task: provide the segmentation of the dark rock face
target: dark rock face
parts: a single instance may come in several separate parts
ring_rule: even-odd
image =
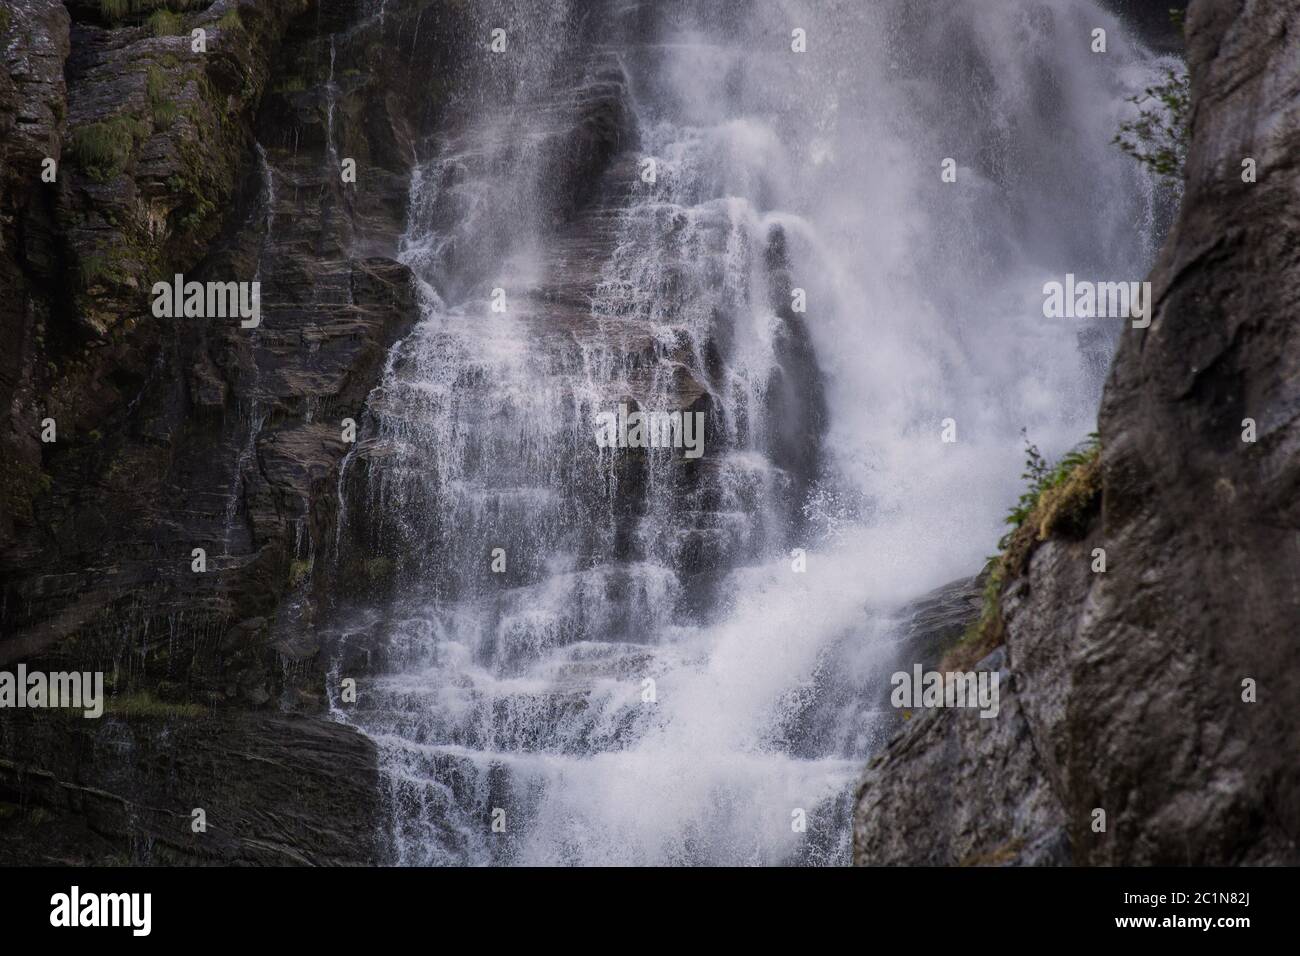
[[[970,711],[936,710],[909,728],[866,771],[855,819],[856,863],[1060,862],[1093,865],[1176,864],[1293,864],[1300,862],[1300,715],[1300,578],[1300,338],[1295,319],[1300,267],[1295,198],[1300,150],[1300,58],[1293,39],[1300,29],[1300,4],[1206,0],[1192,4],[1187,23],[1194,98],[1193,137],[1182,213],[1151,277],[1157,307],[1149,330],[1126,329],[1099,413],[1104,483],[1102,515],[1080,540],[1048,540],[1033,553],[1027,572],[1002,594],[1007,641],[1001,716],[982,721]],[[1092,574],[1090,557],[1097,546],[1107,550],[1107,571]],[[1242,160],[1258,162],[1258,183],[1242,182]],[[948,790],[952,800],[920,799],[916,789]],[[1246,418],[1254,419],[1258,440],[1242,441]],[[1091,826],[1098,807],[1106,812],[1105,833]],[[1257,702],[1244,701],[1246,679],[1255,682]]]
[[[350,0],[218,0],[162,26],[141,14],[106,20],[98,4],[16,0],[0,23],[0,284],[0,402],[0,666],[104,671],[114,700],[150,695],[166,716],[63,722],[21,733],[7,711],[0,726],[0,803],[41,810],[50,844],[84,825],[129,859],[337,863],[372,860],[373,805],[374,754],[365,738],[321,718],[254,715],[255,710],[320,714],[325,701],[322,653],[304,616],[317,544],[333,534],[345,418],[358,418],[389,349],[418,316],[415,283],[394,255],[404,226],[413,142],[437,124],[442,104],[429,77],[451,75],[460,5],[424,11],[419,3],[393,0],[380,9]],[[244,329],[237,318],[155,318],[151,286],[178,273],[188,281],[261,282],[261,325]],[[334,757],[351,766],[344,805],[307,808],[302,821],[287,820],[314,775],[323,794]],[[217,839],[190,841],[188,818],[204,792]],[[251,806],[258,786],[281,795],[285,820]],[[0,833],[0,860],[36,861],[20,841]],[[245,751],[259,772],[228,780]],[[56,182],[39,179],[46,156],[58,162]],[[193,51],[191,30],[205,30],[207,52]],[[46,418],[56,421],[57,442],[40,440]],[[206,572],[191,570],[196,547],[206,552]],[[355,183],[341,175],[346,158],[356,160]]]
[[[1000,673],[1000,708],[996,718],[981,718],[975,710],[926,710],[872,763],[855,812],[855,862],[861,865],[904,863],[911,865],[1056,865],[1071,861],[1059,803],[1041,769],[1022,697],[1006,687],[1011,679],[1001,648],[978,665],[980,670]]]
[[[376,820],[379,789],[372,744],[353,730],[320,718],[272,714],[224,713],[205,718],[105,717],[98,720],[30,715],[0,722],[4,753],[41,751],[41,761],[0,758],[0,858],[6,865],[99,864],[345,865],[379,862]],[[202,810],[206,831],[194,833],[195,810]]]
[[[821,472],[821,444],[825,434],[828,416],[817,363],[807,328],[800,314],[793,310],[791,298],[793,284],[789,274],[784,231],[778,226],[771,231],[766,256],[770,279],[772,307],[782,321],[774,348],[779,360],[777,370],[768,386],[767,412],[768,428],[772,431],[771,450],[773,463],[792,477],[792,502],[804,502],[810,485]]]
[[[982,602],[983,576],[951,582],[914,600],[899,613],[895,632],[898,636],[893,652],[893,669],[907,669],[918,663],[927,671],[937,668],[947,650],[959,640],[969,624],[979,613]],[[890,704],[891,686],[884,686],[881,691],[879,705],[882,712],[895,718],[889,730],[895,731],[903,726],[904,716]]]

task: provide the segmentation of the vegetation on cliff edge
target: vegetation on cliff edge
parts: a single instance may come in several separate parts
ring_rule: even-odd
[[[1165,68],[1163,81],[1147,87],[1142,94],[1128,97],[1127,101],[1137,108],[1137,116],[1122,122],[1113,142],[1122,150],[1163,179],[1181,182],[1190,140],[1191,85],[1189,73],[1185,67]],[[1182,10],[1171,10],[1170,15],[1176,28],[1182,30]]]
[[[1002,643],[1005,636],[1000,598],[1005,586],[1024,571],[1036,545],[1057,534],[1073,537],[1084,533],[1094,504],[1101,492],[1100,450],[1099,435],[1092,433],[1054,466],[1050,465],[1035,446],[1026,440],[1026,468],[1022,476],[1028,485],[1005,520],[1012,528],[999,542],[999,554],[990,558],[984,570],[985,580],[981,613],[945,657],[941,670],[967,670]]]

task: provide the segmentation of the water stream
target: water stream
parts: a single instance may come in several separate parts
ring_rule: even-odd
[[[1161,195],[1110,142],[1129,93],[1149,83],[1160,63],[1092,0],[658,3],[621,0],[570,7],[557,2],[477,4],[484,50],[478,76],[455,122],[421,149],[401,256],[423,283],[424,318],[392,353],[344,475],[346,535],[396,587],[339,615],[337,633],[381,647],[377,672],[360,680],[359,700],[333,710],[378,742],[389,806],[391,855],[397,863],[845,863],[852,784],[882,735],[877,707],[899,609],[911,598],[979,568],[1019,487],[1021,429],[1056,453],[1090,432],[1116,324],[1043,318],[1041,284],[1066,273],[1138,281],[1153,259]],[[598,448],[593,419],[619,405],[705,415],[704,455]],[[1107,29],[1108,53],[1090,52],[1090,31]],[[506,29],[505,53],[487,48],[495,27]],[[941,181],[941,162],[956,159],[957,183]],[[943,419],[955,420],[958,441],[940,442]],[[805,31],[807,52],[792,51],[795,29]]]

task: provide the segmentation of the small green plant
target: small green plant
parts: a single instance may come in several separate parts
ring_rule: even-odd
[[[312,568],[312,561],[301,559],[294,559],[290,561],[289,582],[291,587],[296,588],[309,578]]]
[[[103,18],[109,21],[117,21],[122,19],[128,15],[131,11],[131,0],[100,0],[100,11]]]
[[[166,9],[158,9],[149,16],[147,23],[153,35],[158,37],[179,35],[183,32],[184,26],[182,17]]]
[[[190,195],[193,203],[191,210],[181,219],[181,228],[186,231],[191,231],[203,224],[216,209],[215,205],[208,199],[195,195]]]
[[[274,90],[277,93],[296,93],[305,91],[307,87],[306,80],[300,76],[292,76],[284,79],[275,85]]]
[[[9,9],[6,7],[0,7],[0,33],[7,32],[11,24],[11,15]]]
[[[1139,115],[1134,119],[1123,121],[1114,141],[1122,150],[1164,179],[1181,180],[1189,144],[1188,117],[1190,106],[1190,78],[1185,70],[1167,69],[1164,82],[1148,87],[1143,94],[1127,98],[1139,108]]]
[[[168,86],[165,73],[156,66],[149,66],[146,84],[148,98],[153,116],[155,130],[161,131],[169,127],[179,113],[175,103],[168,95]]]
[[[1012,536],[1039,506],[1045,493],[1063,485],[1078,468],[1093,461],[1099,453],[1099,435],[1095,432],[1089,434],[1087,438],[1064,456],[1055,467],[1050,466],[1037,447],[1025,437],[1026,465],[1021,477],[1027,481],[1026,490],[1020,495],[1016,505],[1011,508],[1005,521],[1012,528],[999,542],[999,549],[1006,549]]]
[[[119,116],[109,120],[88,124],[75,130],[72,137],[71,152],[76,162],[91,179],[103,182],[113,177],[125,167],[134,149],[136,140],[144,137],[145,133],[140,122],[126,116]]]
[[[107,258],[97,254],[90,254],[83,257],[79,264],[79,274],[83,288],[88,288],[103,279],[109,278],[110,266]]]
[[[1190,77],[1185,67],[1166,68],[1164,80],[1146,88],[1143,93],[1126,99],[1139,109],[1136,118],[1123,121],[1113,141],[1121,149],[1160,177],[1168,180],[1181,181],[1189,145],[1190,132],[1189,127],[1191,100]],[[1168,12],[1176,29],[1183,30],[1183,11],[1174,9]]]
[[[237,29],[242,28],[242,22],[238,8],[232,6],[218,21],[218,26],[223,29]]]
[[[15,459],[0,463],[0,504],[9,514],[25,523],[30,523],[33,519],[35,499],[48,493],[53,488],[53,479],[38,466],[20,462]],[[53,375],[58,369],[49,362],[49,371]]]
[[[1026,490],[1020,495],[1017,503],[1011,510],[1005,522],[1015,528],[1020,526],[1028,516],[1034,505],[1050,470],[1048,463],[1034,444],[1030,443],[1023,428],[1021,434],[1025,437],[1026,455],[1026,465],[1021,477],[1028,482]],[[999,543],[1000,547],[1004,546],[1005,538]]]
[[[363,561],[363,572],[368,581],[375,583],[387,580],[393,575],[395,567],[394,561],[386,557],[375,557]]]
[[[190,10],[204,5],[208,0],[98,0],[101,17],[112,25],[126,19],[127,17],[153,13],[157,11],[171,12],[181,10]]]
[[[27,818],[28,824],[33,827],[38,827],[42,825],[52,818],[52,815],[48,809],[39,806],[31,809],[28,813]]]

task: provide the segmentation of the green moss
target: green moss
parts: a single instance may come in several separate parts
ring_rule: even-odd
[[[49,493],[53,484],[53,479],[38,466],[24,463],[11,458],[0,464],[0,505],[5,512],[26,523],[30,523],[33,517],[35,499]]]
[[[195,231],[215,210],[215,205],[207,199],[202,197],[193,198],[191,210],[182,217],[180,224],[181,228],[186,231]]]
[[[291,587],[297,587],[303,583],[309,576],[312,568],[312,562],[308,560],[298,559],[293,559],[290,563],[289,582]]]
[[[132,17],[137,17],[158,12],[170,13],[174,11],[192,10],[206,5],[210,0],[100,0],[99,5],[101,17],[112,25]]]
[[[237,29],[242,28],[242,21],[239,13],[238,8],[231,7],[218,21],[218,26],[223,29]]]
[[[307,84],[305,78],[298,76],[291,76],[283,79],[275,85],[274,92],[279,93],[295,93],[304,92],[307,88]]]
[[[11,15],[9,9],[6,7],[0,7],[0,34],[8,31],[11,25]]]
[[[980,615],[965,631],[957,643],[946,653],[940,666],[942,670],[968,670],[1004,641],[1005,635],[1000,600],[1004,579],[1002,555],[989,558],[983,573],[985,577]]]
[[[176,703],[159,700],[148,691],[141,691],[131,694],[111,697],[106,701],[104,711],[109,715],[131,718],[200,718],[206,715],[208,711],[204,706],[194,703]]]
[[[97,284],[122,284],[129,276],[120,268],[121,262],[115,256],[99,251],[84,255],[79,262],[79,274],[82,289],[87,289]]]
[[[147,78],[147,93],[154,122],[154,129],[158,131],[165,130],[175,119],[179,111],[174,101],[167,95],[168,89],[166,75],[159,67],[149,66]]]
[[[1060,481],[1045,489],[1040,496],[1035,510],[1037,538],[1041,542],[1053,536],[1075,537],[1085,533],[1093,502],[1099,497],[1102,488],[1099,449],[1095,446],[1078,455],[1076,462]]]
[[[380,582],[391,578],[395,565],[392,559],[384,557],[378,557],[364,560],[363,571],[366,578],[372,583]]]
[[[1004,549],[1016,529],[1020,528],[1039,507],[1045,495],[1065,485],[1076,477],[1076,472],[1085,466],[1092,465],[1098,461],[1100,451],[1099,436],[1092,432],[1085,441],[1065,455],[1057,465],[1050,466],[1034,445],[1026,442],[1026,470],[1021,476],[1028,481],[1028,486],[1008,515],[1006,522],[1013,527],[999,544]]]
[[[106,257],[96,254],[89,254],[81,258],[79,265],[79,277],[82,288],[86,288],[108,278],[109,266]]]
[[[75,130],[72,135],[71,154],[78,166],[93,180],[103,182],[115,176],[123,170],[133,154],[137,142],[149,134],[147,127],[138,120],[128,116],[120,115],[109,120],[88,124]]]
[[[131,11],[132,4],[130,0],[100,0],[100,11],[103,18],[111,22],[119,21],[127,16]]]
[[[32,809],[28,812],[26,822],[33,827],[39,827],[53,817],[48,809],[39,806]]]
[[[153,12],[149,17],[147,23],[154,36],[160,37],[181,35],[184,31],[184,25],[182,17],[177,14],[165,9],[160,9]]]
[[[214,172],[214,161],[199,142],[186,138],[177,145],[181,160],[181,172],[170,177],[168,183],[171,188],[187,196],[187,211],[180,221],[180,228],[187,232],[194,232],[216,212],[216,204],[211,197],[224,194],[230,185],[218,180]],[[196,130],[206,125],[196,111],[188,114]],[[203,92],[207,92],[207,87],[200,84]]]

